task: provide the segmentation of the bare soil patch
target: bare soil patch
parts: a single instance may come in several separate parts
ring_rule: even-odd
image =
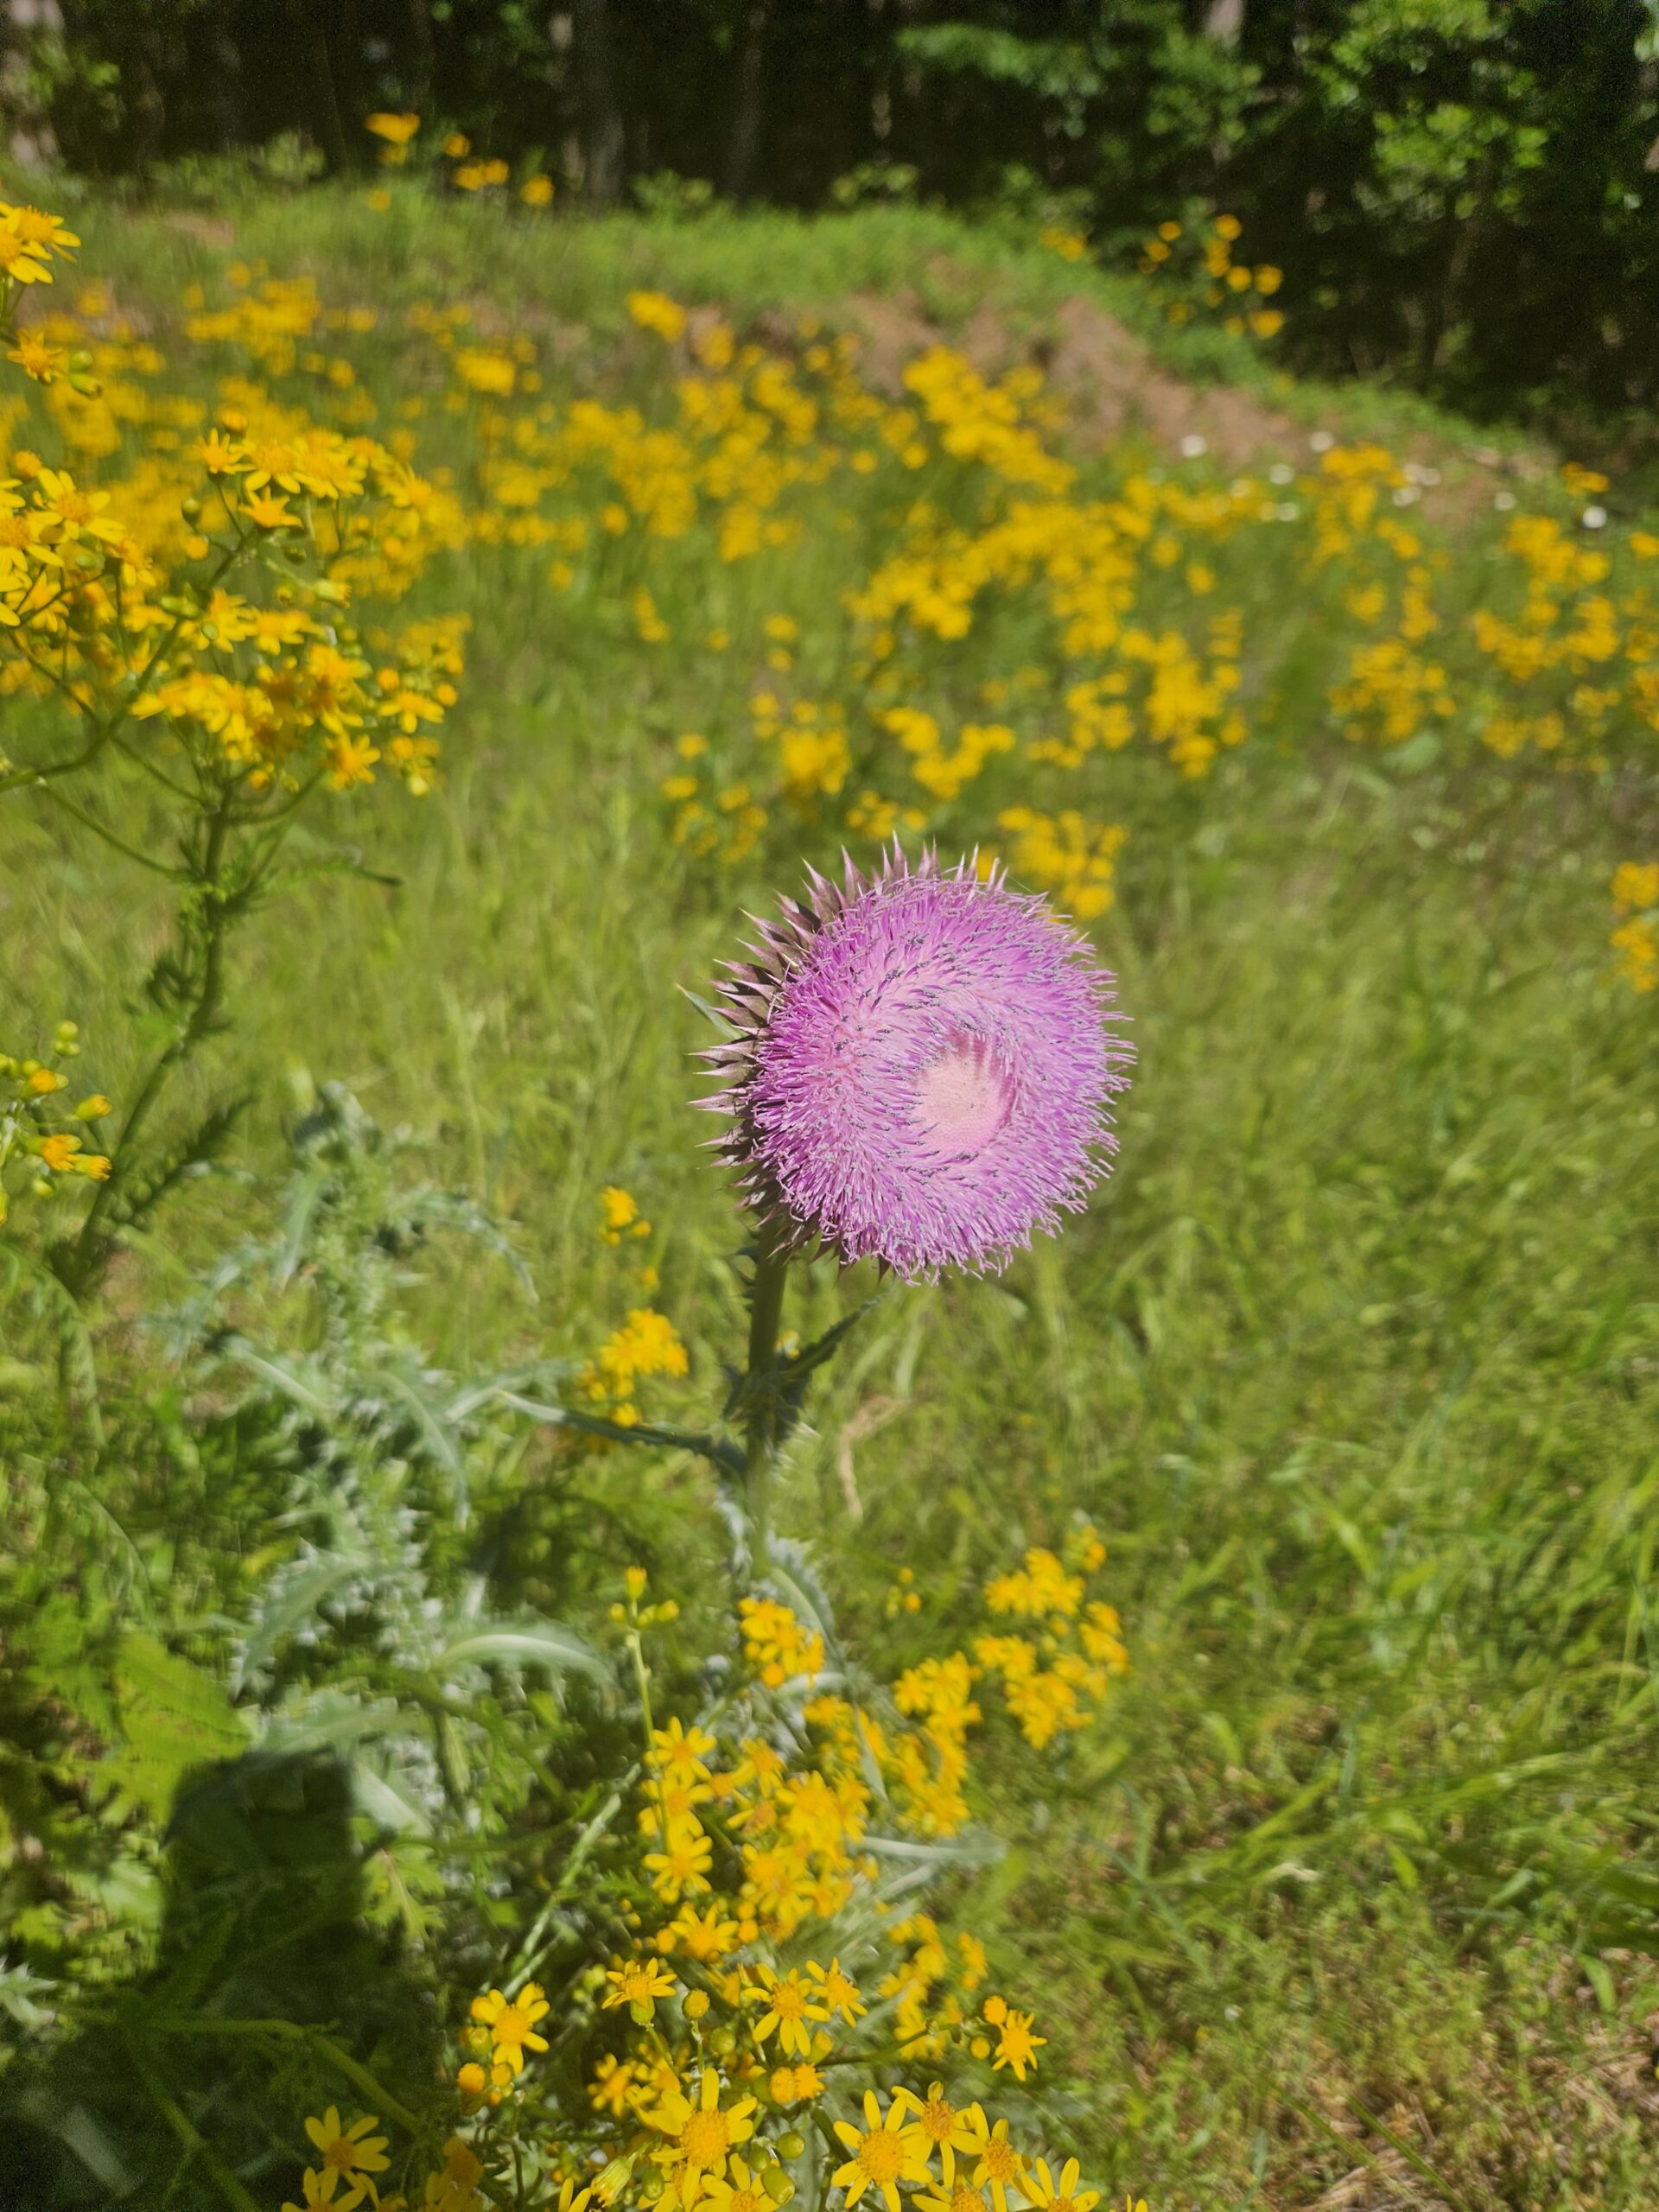
[[[927,315],[912,291],[851,295],[844,304],[849,321],[861,340],[861,367],[872,385],[892,397],[901,397],[903,367],[917,354],[948,339],[987,377],[999,376],[1021,359],[1035,359],[1071,409],[1072,438],[1102,442],[1138,434],[1173,452],[1196,435],[1225,463],[1239,465],[1263,453],[1285,454],[1306,445],[1306,434],[1287,417],[1236,388],[1189,385],[1159,366],[1146,343],[1093,301],[1075,296],[1062,306],[1052,337],[1035,347],[1020,346],[991,302],[982,302],[958,332],[948,334]]]
[[[1192,384],[1161,365],[1148,344],[1096,302],[1078,294],[1065,302],[1051,329],[1033,341],[1014,335],[993,302],[982,301],[957,328],[947,329],[931,315],[913,290],[906,287],[887,294],[851,293],[835,312],[860,339],[860,371],[873,387],[891,397],[902,397],[906,364],[931,346],[947,342],[966,355],[986,378],[998,377],[1022,360],[1039,365],[1069,410],[1068,442],[1086,449],[1126,438],[1141,438],[1173,457],[1208,454],[1230,468],[1283,460],[1306,468],[1311,457],[1309,427],[1236,386]],[[1505,455],[1485,445],[1455,443],[1420,432],[1393,445],[1399,459],[1423,474],[1412,498],[1420,512],[1443,521],[1464,521],[1490,507],[1494,490],[1508,478],[1535,482],[1551,473],[1551,457],[1542,450]]]

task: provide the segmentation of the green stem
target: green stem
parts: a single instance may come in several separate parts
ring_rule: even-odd
[[[515,1997],[538,1966],[550,1943],[543,1946],[543,1938],[560,1903],[569,1893],[586,1859],[621,1807],[626,1791],[637,1770],[632,1769],[621,1785],[612,1791],[596,1815],[588,1822],[567,1859],[559,1879],[522,1944],[511,1978],[505,1986],[508,1997]]]
[[[654,1753],[654,1719],[650,1691],[651,1670],[645,1659],[637,1612],[637,1600],[630,1599],[632,1618],[627,1640],[640,1700],[643,1746],[643,1766],[649,1789],[652,1763]],[[665,1852],[669,1847],[669,1808],[664,1783],[659,1777],[656,1783],[658,1816],[660,1820],[660,1847]]]
[[[230,828],[230,794],[226,793],[210,819],[199,866],[191,868],[188,899],[180,917],[180,935],[187,950],[194,938],[194,988],[170,1039],[152,1064],[126,1114],[114,1149],[117,1165],[110,1178],[100,1185],[73,1243],[63,1256],[59,1273],[73,1294],[81,1295],[99,1273],[108,1243],[104,1224],[112,1199],[131,1177],[135,1140],[149,1121],[174,1070],[192,1053],[213,1028],[223,998],[225,942],[232,919],[222,893],[222,871]]]
[[[751,1580],[762,1580],[769,1568],[772,1496],[779,1436],[776,1381],[777,1348],[790,1253],[781,1244],[773,1224],[762,1222],[757,1230],[753,1276],[750,1289],[750,1328],[743,1399],[746,1414],[743,1491],[749,1535]]]
[[[226,2202],[238,2212],[261,2212],[261,2208],[179,2106],[140,2050],[134,2037],[126,2037],[130,2057],[154,2105],[186,2150],[187,2160],[198,2160],[212,2176]]]
[[[649,1763],[654,1752],[654,1722],[650,1691],[650,1671],[645,1658],[640,1634],[636,1624],[629,1630],[627,1642],[640,1700],[645,1760]]]
[[[181,880],[181,870],[143,852],[126,842],[93,816],[50,784],[43,783],[39,786],[42,795],[129,860],[173,881]]]
[[[321,2054],[371,2101],[378,2114],[388,2118],[411,2133],[418,2133],[422,2124],[416,2116],[391,2095],[372,2073],[327,2034],[306,2025],[281,2019],[246,2019],[232,2017],[187,2018],[154,2015],[146,2024],[148,2031],[165,2036],[200,2036],[215,2039],[235,2036],[303,2042]]]
[[[14,788],[36,787],[52,779],[76,773],[91,764],[114,738],[149,687],[150,678],[179,634],[186,616],[176,615],[132,678],[130,687],[104,719],[94,718],[63,679],[43,667],[40,671],[71,700],[76,709],[92,723],[92,735],[81,750],[62,760],[37,766],[10,768],[0,773],[0,797]],[[247,541],[241,537],[227,550],[203,587],[203,602],[241,556]],[[24,647],[20,647],[33,665],[40,666]]]
[[[551,1426],[565,1427],[582,1433],[600,1436],[632,1448],[657,1447],[683,1451],[701,1456],[728,1475],[741,1477],[743,1457],[728,1440],[704,1433],[694,1433],[658,1424],[638,1423],[628,1427],[567,1408],[533,1405],[506,1393],[506,1402]]]

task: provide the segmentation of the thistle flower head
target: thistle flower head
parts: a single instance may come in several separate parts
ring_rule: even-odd
[[[781,899],[779,918],[761,924],[752,961],[731,964],[720,994],[731,1038],[703,1056],[724,1073],[728,1089],[704,1103],[733,1117],[721,1147],[751,1204],[798,1248],[817,1242],[848,1263],[871,1257],[906,1277],[931,1277],[943,1268],[998,1269],[1038,1229],[1054,1230],[1061,1210],[1079,1210],[1114,1149],[1107,1103],[1127,1083],[1130,1049],[1114,1032],[1110,982],[1086,943],[1037,898],[1014,893],[995,872],[983,880],[966,861],[944,872],[930,852],[912,870],[897,848],[868,879],[847,861],[839,884],[810,872],[806,900]]]

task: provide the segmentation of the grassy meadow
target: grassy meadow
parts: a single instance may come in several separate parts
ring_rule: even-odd
[[[152,1324],[241,1237],[273,1223],[295,1119],[339,1083],[428,1176],[503,1223],[535,1288],[487,1249],[436,1242],[395,1291],[410,1338],[454,1374],[543,1356],[582,1363],[641,1306],[673,1322],[690,1369],[638,1383],[645,1417],[705,1425],[741,1319],[737,1221],[695,1113],[700,994],[773,892],[887,836],[989,852],[1084,919],[1116,975],[1139,1056],[1115,1175],[1084,1217],[997,1278],[894,1291],[860,1325],[790,1457],[779,1525],[810,1541],[846,1631],[887,1676],[964,1637],[982,1579],[1092,1522],[1134,1665],[1097,1718],[1043,1751],[1000,1738],[975,1772],[974,1810],[1010,1847],[948,1900],[1049,2041],[1016,2108],[1061,2115],[1093,2185],[1181,2209],[1643,2207],[1657,2204],[1659,1535],[1659,1086],[1643,927],[1612,948],[1614,870],[1659,858],[1650,674],[1658,540],[1530,452],[1380,392],[1290,389],[1249,337],[1165,324],[1155,301],[1046,249],[913,212],[580,222],[448,201],[400,183],[375,207],[360,189],[248,200],[219,216],[77,210],[100,402],[37,397],[7,435],[156,508],[213,409],[294,408],[404,444],[442,511],[400,617],[466,617],[465,668],[425,797],[376,780],[318,794],[296,851],[316,864],[234,940],[228,1018],[166,1110],[246,1096],[233,1142],[121,1252],[91,1313],[112,1444],[78,1475],[122,1527],[159,1635],[211,1669],[240,1598],[281,1550],[280,1498],[187,1440],[203,1395]],[[0,802],[4,1019],[21,1036],[73,1014],[91,1077],[118,1103],[136,1081],[139,976],[168,931],[168,887],[25,789]],[[631,1559],[691,1611],[719,1602],[721,1542],[707,1471],[684,1453],[573,1452],[541,1437],[512,1469],[534,1540],[513,1573],[573,1621],[599,1621]],[[1073,302],[1135,328],[1147,373],[1246,399],[1268,427],[1256,458],[1091,430],[1087,372],[1042,380]],[[38,1324],[15,1306],[0,1390],[13,1478],[43,1466]],[[79,804],[143,854],[164,837],[166,793],[122,761],[95,770]],[[73,1979],[63,1898],[32,1903],[22,1953],[48,1978]],[[807,1271],[785,1319],[804,1339],[849,1308],[860,1285]],[[53,709],[19,694],[3,751],[27,760]],[[607,1243],[600,1192],[629,1192],[651,1232]],[[304,1339],[293,1296],[257,1313],[271,1340]],[[325,868],[344,847],[378,880]]]

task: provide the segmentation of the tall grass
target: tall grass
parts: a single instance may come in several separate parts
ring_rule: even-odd
[[[1659,2012],[1659,1852],[1651,1780],[1659,1739],[1659,1300],[1654,1274],[1659,1143],[1653,1006],[1606,986],[1590,888],[1624,852],[1583,792],[1310,741],[1319,707],[1287,681],[1278,715],[1195,795],[1124,755],[1111,804],[1134,830],[1101,937],[1141,1052],[1117,1177],[1084,1222],[989,1287],[946,1287],[886,1306],[818,1408],[781,1519],[828,1517],[823,1554],[842,1605],[901,1664],[931,1647],[983,1572],[1086,1510],[1109,1538],[1137,1669],[1110,1727],[1058,1767],[1007,1761],[995,1786],[1019,1844],[968,1903],[1010,1986],[1043,2004],[1055,2077],[1096,2144],[1117,2143],[1155,2206],[1653,2204],[1650,2017]],[[257,1090],[239,1161],[255,1178],[277,1158],[287,1103],[337,1078],[518,1230],[540,1298],[486,1266],[425,1284],[422,1327],[454,1367],[531,1346],[590,1345],[617,1319],[624,1292],[592,1225],[599,1185],[624,1184],[659,1226],[652,1255],[707,1395],[736,1308],[730,1204],[696,1150],[693,989],[766,888],[759,863],[710,875],[666,842],[653,779],[674,691],[603,604],[585,630],[484,573],[451,577],[476,615],[465,721],[436,801],[375,816],[373,855],[397,887],[320,879],[245,956],[241,1015],[213,1077]],[[810,227],[768,218],[501,233],[409,199],[384,218],[324,193],[237,212],[234,251],[386,302],[451,283],[571,327],[571,359],[601,362],[633,281],[753,308],[905,283],[960,304],[980,290],[1039,333],[1071,273],[919,215]],[[8,978],[46,1017],[74,1007],[114,1090],[133,957],[162,923],[140,874],[15,804],[0,817],[0,916]],[[96,217],[96,250],[121,296],[142,302],[233,249],[157,220]],[[115,1284],[116,1325],[203,1255],[258,1188],[202,1184]],[[829,559],[795,571],[804,620],[836,623]],[[609,1507],[645,1543],[658,1525],[619,1478]],[[893,1613],[887,1592],[908,1565],[924,1608]],[[1271,619],[1285,587],[1264,574],[1255,617]],[[815,1277],[809,1299],[829,1317],[840,1294]]]

